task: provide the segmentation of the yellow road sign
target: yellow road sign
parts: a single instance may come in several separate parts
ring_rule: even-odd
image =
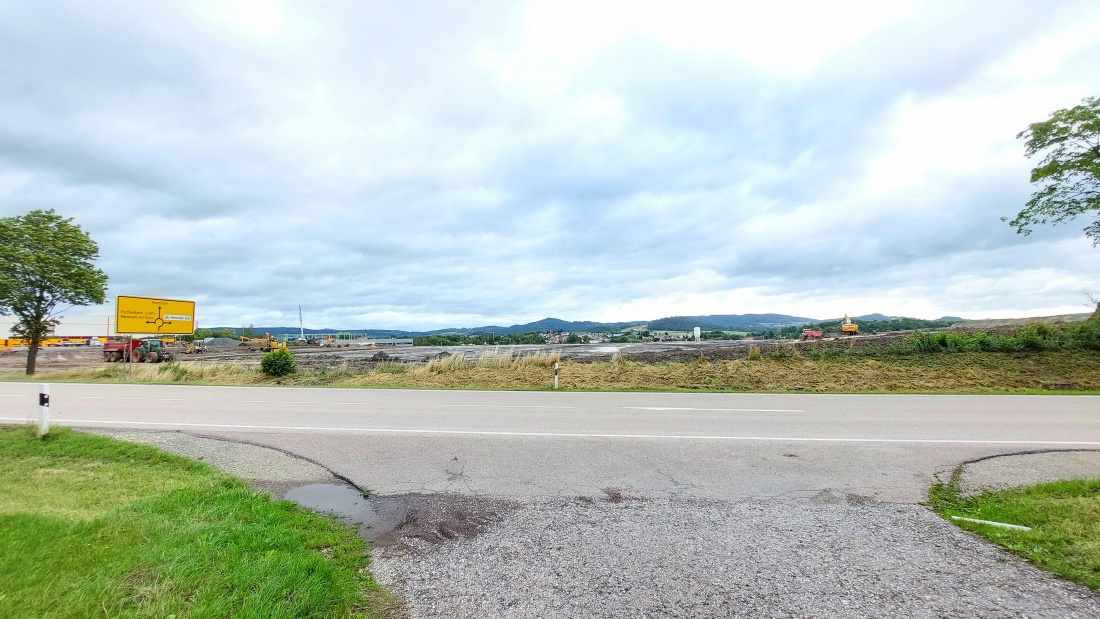
[[[195,301],[190,301],[124,296],[118,296],[116,306],[116,334],[193,334],[195,330]]]

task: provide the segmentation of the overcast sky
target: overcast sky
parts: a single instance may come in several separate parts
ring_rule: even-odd
[[[299,303],[308,327],[425,329],[525,322],[544,317],[616,321],[692,314],[778,312],[820,318],[876,312],[931,318],[1037,315],[1086,311],[1084,289],[1100,297],[1100,256],[1081,232],[1087,219],[1021,236],[999,219],[1019,212],[1031,191],[1019,130],[1100,91],[1100,2],[1083,1],[781,1],[285,2],[65,2],[0,0],[0,217],[48,207],[73,218],[99,243],[111,299],[117,294],[195,299],[200,326],[296,325]],[[106,307],[72,310],[73,318],[114,313]]]

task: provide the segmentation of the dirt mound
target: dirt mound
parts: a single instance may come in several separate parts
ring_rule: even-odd
[[[229,338],[222,338],[208,338],[204,341],[208,347],[216,347],[220,348],[227,347],[239,347],[241,343],[240,340]]]
[[[962,329],[966,330],[1024,326],[1035,323],[1044,323],[1052,325],[1056,325],[1083,322],[1093,315],[1092,313],[1082,313],[1039,317],[1011,318],[999,319],[968,320],[956,323],[951,326],[952,329]]]

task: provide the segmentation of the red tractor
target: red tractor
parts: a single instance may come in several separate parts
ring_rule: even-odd
[[[117,362],[121,361],[146,362],[154,363],[171,360],[171,353],[164,345],[162,340],[155,339],[138,340],[109,341],[104,344],[103,358],[105,362]]]
[[[804,329],[802,334],[800,338],[802,340],[818,340],[822,339],[823,335],[823,330],[818,330]]]

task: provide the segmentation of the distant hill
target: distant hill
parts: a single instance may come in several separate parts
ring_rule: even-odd
[[[868,315],[851,316],[853,321],[869,321],[884,322],[914,320],[925,320],[923,319],[915,319],[911,317],[901,316],[890,316],[879,313],[866,314]],[[963,321],[963,318],[948,316],[938,318],[928,322],[942,322],[951,323]],[[841,322],[842,318],[834,318],[822,321],[814,321],[817,323]]]
[[[880,321],[899,320],[905,318],[900,316],[889,316],[878,313],[870,314],[852,317],[853,320],[862,320]]]
[[[492,325],[473,327],[449,328],[425,331],[412,331],[368,328],[364,329],[305,329],[306,336],[341,332],[366,333],[373,337],[387,337],[406,338],[450,334],[483,334],[510,335],[529,332],[566,331],[617,333],[630,327],[642,327],[655,331],[690,331],[696,326],[705,331],[721,330],[734,331],[767,331],[812,324],[839,322],[840,318],[822,320],[782,314],[768,313],[764,314],[675,316],[646,321],[642,320],[621,322],[570,321],[554,318],[546,318],[529,323],[506,326]],[[270,333],[274,335],[296,335],[300,332],[298,327],[252,327],[257,334]],[[856,321],[890,322],[917,320],[874,313],[852,318]],[[955,317],[942,317],[937,322],[955,323],[963,319]],[[229,328],[239,333],[241,328]]]
[[[503,327],[499,326],[488,326],[468,328],[454,328],[437,330],[424,333],[424,335],[436,335],[452,333],[461,334],[482,334],[489,333],[499,335],[511,335],[517,333],[559,331],[614,332],[619,332],[628,327],[645,324],[645,321],[637,321],[606,323],[587,321],[567,321],[555,318],[546,318],[534,322]]]
[[[645,321],[606,323],[590,321],[569,321],[553,318],[547,318],[531,323],[512,325],[507,327],[494,325],[475,327],[449,328],[426,331],[415,331],[376,329],[338,329],[334,328],[316,329],[304,329],[306,336],[341,332],[366,333],[373,337],[394,337],[401,338],[448,334],[484,334],[507,335],[530,332],[565,331],[580,331],[617,333],[628,327],[645,324]],[[252,327],[257,334],[269,333],[273,335],[296,335],[300,332],[298,327]],[[240,334],[241,328],[228,327]],[[215,331],[226,327],[215,327]]]
[[[669,331],[689,331],[697,326],[704,330],[756,331],[773,329],[789,326],[795,326],[812,323],[814,319],[781,314],[746,314],[742,315],[717,315],[683,316],[669,317],[651,321],[647,324],[650,330]]]

